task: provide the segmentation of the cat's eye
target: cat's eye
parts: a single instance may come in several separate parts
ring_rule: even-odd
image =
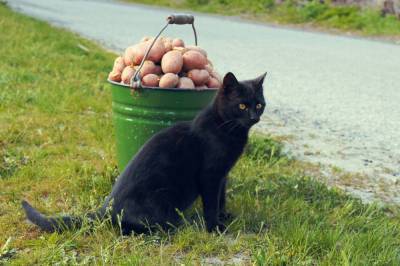
[[[246,109],[246,105],[242,103],[239,104],[239,109],[244,110]]]
[[[256,106],[256,109],[261,109],[262,108],[262,104],[258,103]]]

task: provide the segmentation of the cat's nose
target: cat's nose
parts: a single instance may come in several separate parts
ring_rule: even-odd
[[[260,118],[258,117],[250,117],[250,121],[253,123],[255,123],[259,122]]]

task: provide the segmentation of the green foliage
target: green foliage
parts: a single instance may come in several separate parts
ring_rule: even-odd
[[[209,0],[186,0],[187,3],[192,6],[201,5],[207,5],[209,2]]]
[[[250,159],[253,160],[268,160],[272,161],[274,159],[280,159],[282,156],[282,144],[273,140],[269,138],[265,138],[264,136],[260,136],[256,135],[251,138],[245,150],[245,156]]]
[[[307,168],[283,155],[281,144],[265,136],[252,136],[245,152],[229,176],[227,208],[236,218],[228,223],[226,234],[209,234],[205,232],[200,202],[184,215],[186,222],[174,231],[122,237],[118,229],[111,227],[109,221],[98,222],[91,231],[86,225],[80,230],[56,234],[47,234],[24,222],[20,201],[23,197],[46,213],[65,213],[81,214],[99,207],[108,193],[117,175],[111,114],[111,93],[104,84],[115,55],[106,52],[95,45],[75,35],[14,13],[0,4],[0,87],[0,264],[19,265],[174,265],[178,264],[195,265],[218,262],[266,265],[400,265],[400,216],[389,217],[377,205],[365,205],[335,189],[330,189],[304,174]],[[78,44],[86,46],[90,52],[83,51]]]
[[[328,5],[319,3],[319,1],[311,1],[313,2],[308,2],[304,7],[299,10],[300,16],[302,16],[306,22],[307,21],[317,19],[323,14],[325,14],[328,10],[329,9]]]

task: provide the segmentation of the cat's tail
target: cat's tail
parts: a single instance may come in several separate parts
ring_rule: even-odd
[[[82,227],[84,223],[84,217],[71,216],[49,217],[45,216],[30,205],[27,201],[23,200],[22,202],[22,206],[25,211],[28,220],[40,227],[43,230],[49,232],[60,232],[73,229],[78,229]],[[90,213],[85,216],[91,221],[100,217],[99,213]]]

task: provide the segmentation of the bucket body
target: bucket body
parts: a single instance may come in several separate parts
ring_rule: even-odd
[[[109,81],[111,83],[112,99],[113,120],[115,128],[118,167],[121,172],[131,159],[152,136],[161,130],[170,126],[179,121],[185,121],[192,120],[198,112],[210,103],[216,94],[217,89],[205,89],[201,90],[187,89],[142,88],[132,94],[129,86],[115,82]]]

